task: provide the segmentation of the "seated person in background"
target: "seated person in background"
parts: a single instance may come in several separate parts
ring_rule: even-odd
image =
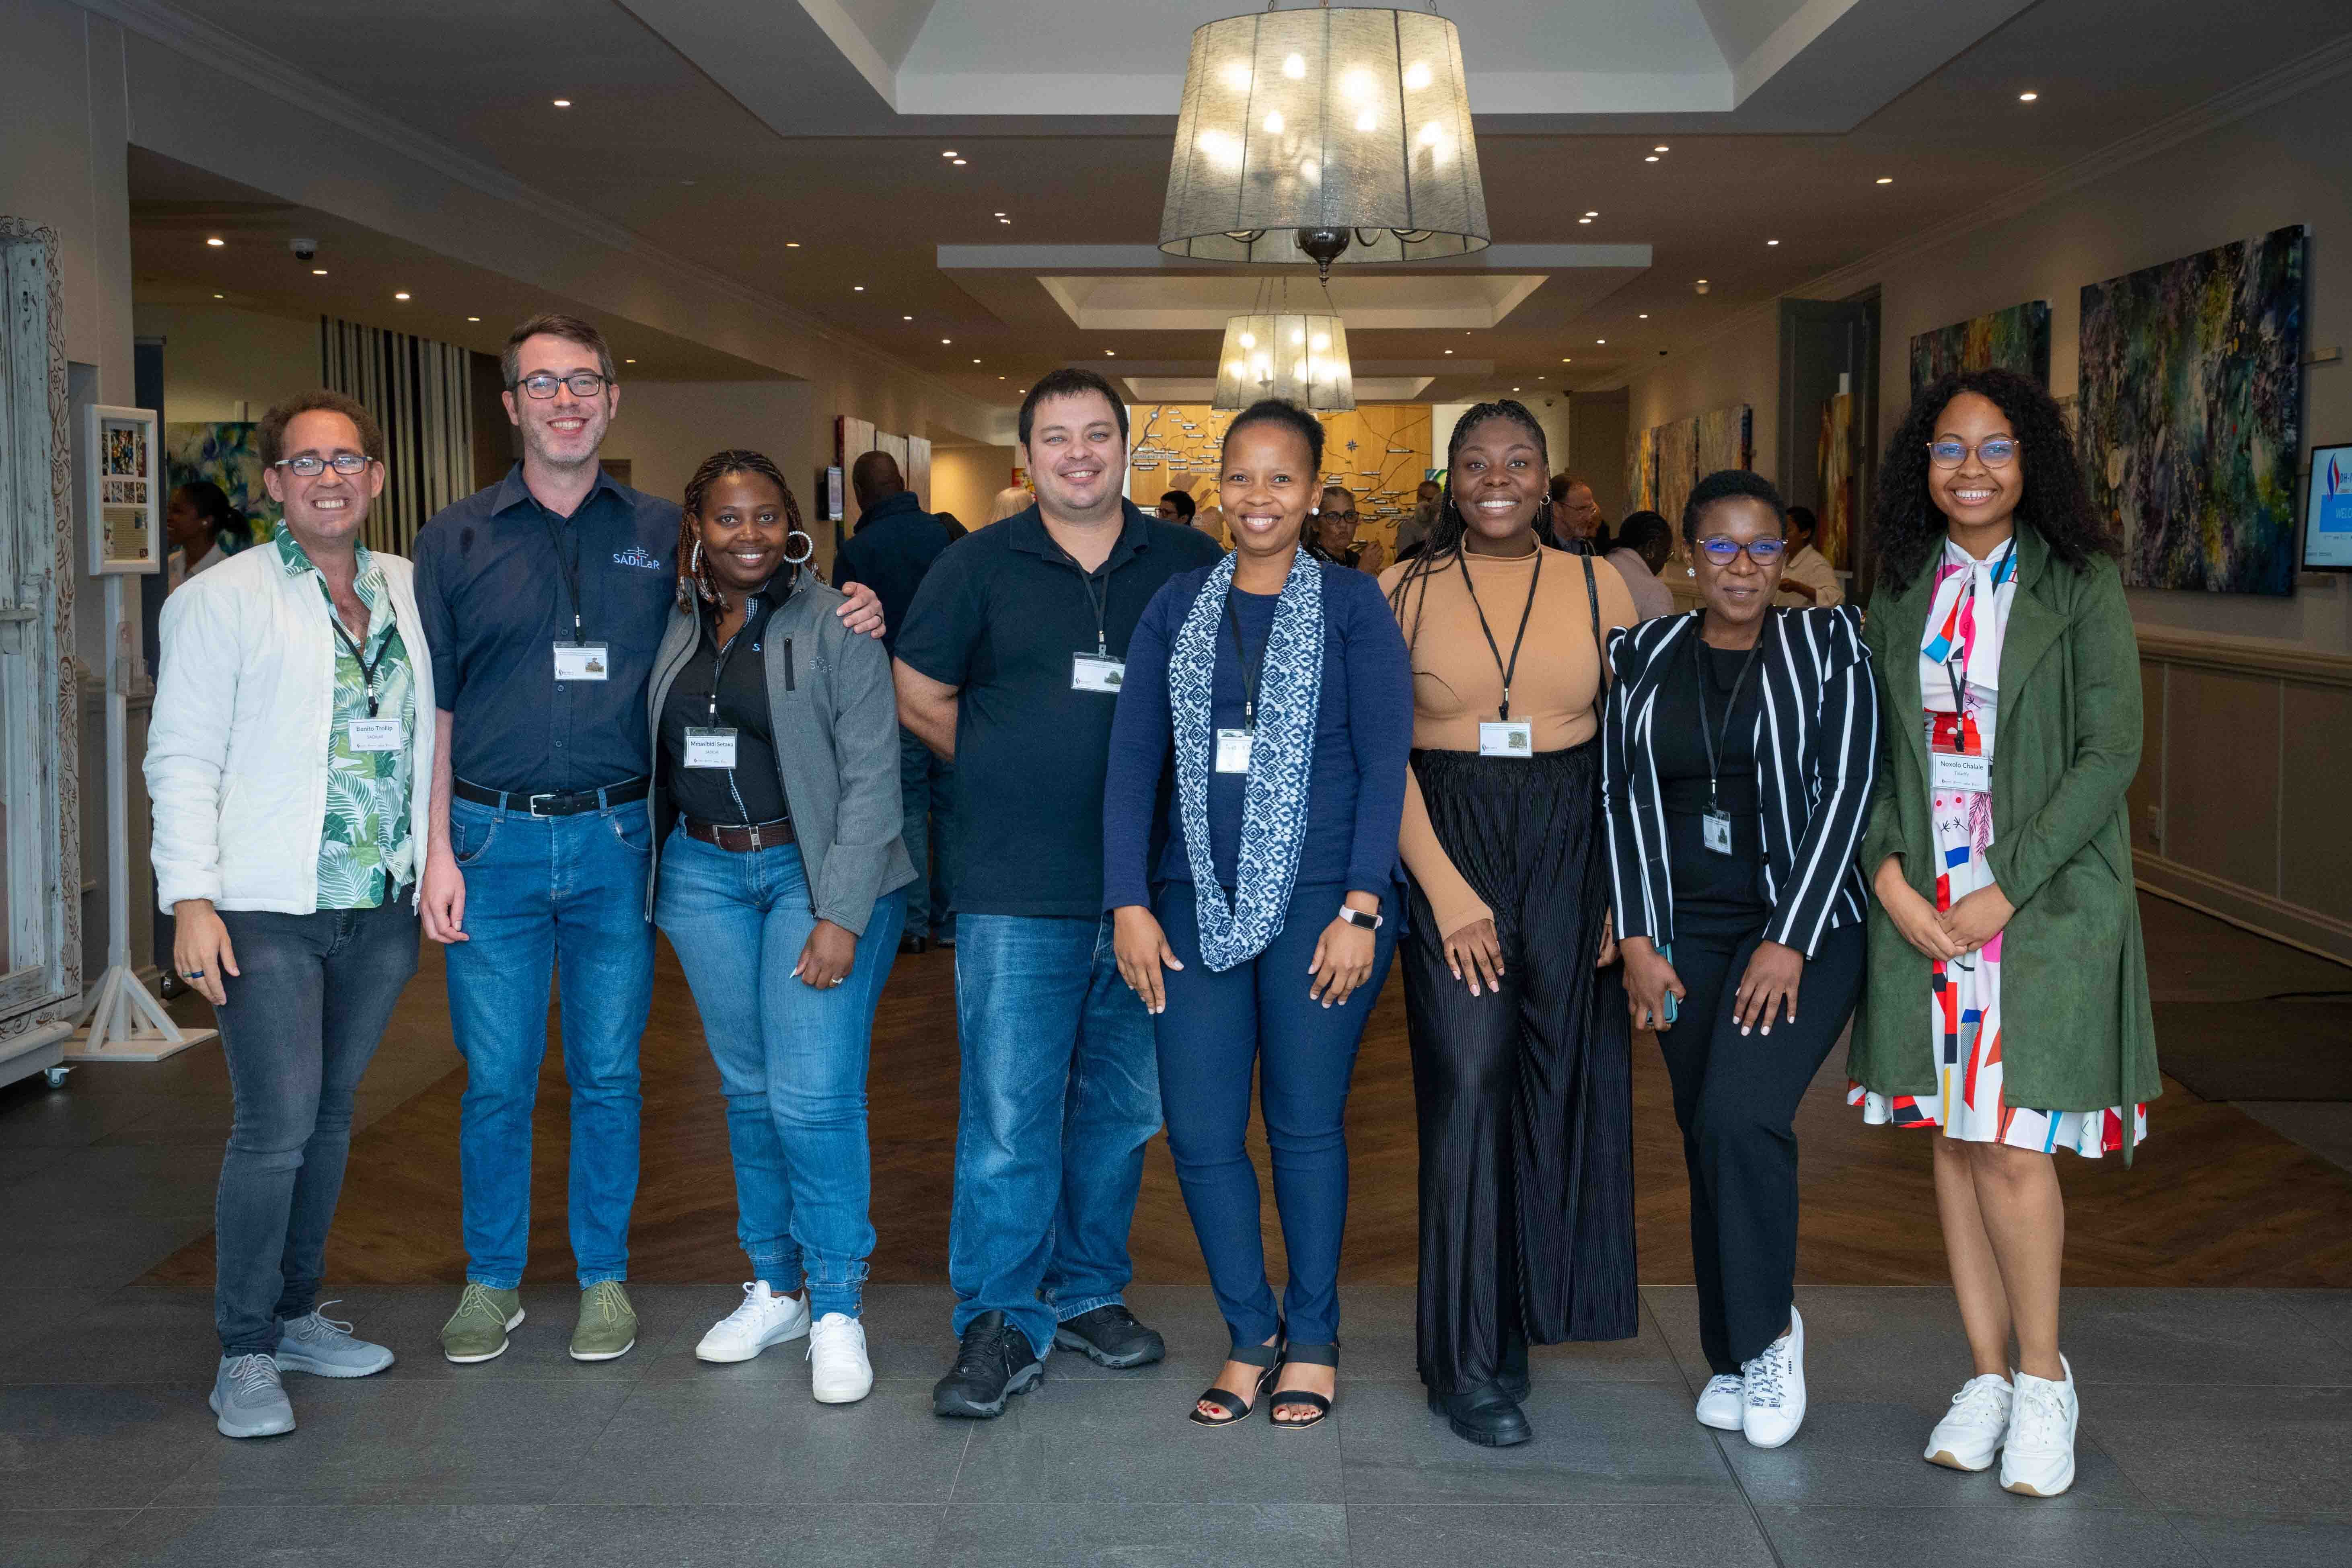
[[[1163,493],[1156,507],[1156,514],[1160,520],[1188,527],[1193,526],[1196,506],[1192,497],[1186,491],[1172,489]]]
[[[1308,552],[1317,558],[1376,574],[1384,563],[1382,546],[1376,541],[1356,543],[1356,534],[1360,521],[1353,492],[1342,484],[1325,487],[1318,500],[1318,510],[1312,519],[1313,537],[1308,542]]]
[[[1549,518],[1559,546],[1578,553],[1605,553],[1607,544],[1601,510],[1588,480],[1571,471],[1554,476],[1549,485]]]
[[[1812,544],[1819,530],[1816,516],[1810,509],[1799,505],[1788,508],[1788,550],[1776,605],[1785,607],[1830,607],[1843,603],[1845,597],[1838,574]]]
[[[1659,577],[1673,554],[1672,527],[1659,512],[1644,510],[1630,514],[1618,527],[1618,546],[1607,552],[1605,558],[1620,571],[1633,599],[1640,621],[1674,614],[1674,595]]]
[[[999,522],[1027,510],[1034,503],[1034,498],[1025,486],[1013,483],[997,492],[992,502],[990,523]]]
[[[1399,522],[1396,536],[1396,560],[1402,561],[1420,552],[1425,547],[1443,491],[1442,486],[1435,479],[1424,479],[1417,488],[1412,511]]]
[[[167,566],[167,594],[184,582],[216,565],[250,542],[249,524],[232,506],[219,485],[198,479],[178,487],[171,493],[164,518],[173,559]]]

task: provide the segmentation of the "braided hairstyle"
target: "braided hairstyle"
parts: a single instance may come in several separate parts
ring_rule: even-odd
[[[698,600],[704,604],[717,604],[719,596],[699,550],[698,526],[703,504],[709,487],[722,478],[740,473],[753,473],[773,483],[781,493],[789,532],[805,534],[794,494],[773,462],[764,454],[746,449],[724,449],[711,455],[698,467],[685,489],[677,557],[677,604],[680,609],[692,610]],[[786,569],[797,574],[800,566],[788,564]]]
[[[1461,560],[1468,524],[1457,503],[1453,487],[1459,450],[1472,430],[1490,419],[1504,418],[1522,427],[1548,467],[1548,448],[1544,431],[1531,411],[1515,399],[1473,405],[1457,421],[1448,440],[1446,475],[1425,548],[1412,560],[1390,594],[1391,605],[1402,622],[1408,595],[1417,583],[1421,587],[1407,633],[1409,650],[1415,645],[1429,577],[1435,571]],[[1560,547],[1549,521],[1549,509],[1539,498],[1535,530],[1539,546]]]

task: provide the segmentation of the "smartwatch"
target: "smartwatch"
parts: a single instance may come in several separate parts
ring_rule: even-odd
[[[1376,930],[1384,924],[1384,917],[1377,912],[1367,913],[1343,904],[1339,910],[1339,918],[1343,921],[1360,928]]]

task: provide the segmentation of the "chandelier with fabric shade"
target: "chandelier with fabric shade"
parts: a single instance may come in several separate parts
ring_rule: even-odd
[[[1344,324],[1337,314],[1265,312],[1232,317],[1227,322],[1212,408],[1236,411],[1265,397],[1279,398],[1314,411],[1342,411],[1357,407]]]
[[[1246,16],[1206,24],[1194,32],[1160,238],[1162,252],[1195,259],[1264,264],[1315,262],[1325,277],[1333,262],[1429,261],[1486,248],[1490,236],[1457,30],[1443,16],[1401,10],[1320,6]]]

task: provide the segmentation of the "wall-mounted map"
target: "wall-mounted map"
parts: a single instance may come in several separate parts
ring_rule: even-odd
[[[1396,522],[1412,510],[1416,487],[1429,471],[1432,415],[1429,405],[1376,405],[1318,416],[1326,430],[1323,481],[1347,485],[1357,498],[1360,541],[1380,540],[1385,558],[1393,558]],[[1234,414],[1201,405],[1131,405],[1130,498],[1148,511],[1165,490],[1184,490],[1203,509],[1215,506],[1222,441]]]

